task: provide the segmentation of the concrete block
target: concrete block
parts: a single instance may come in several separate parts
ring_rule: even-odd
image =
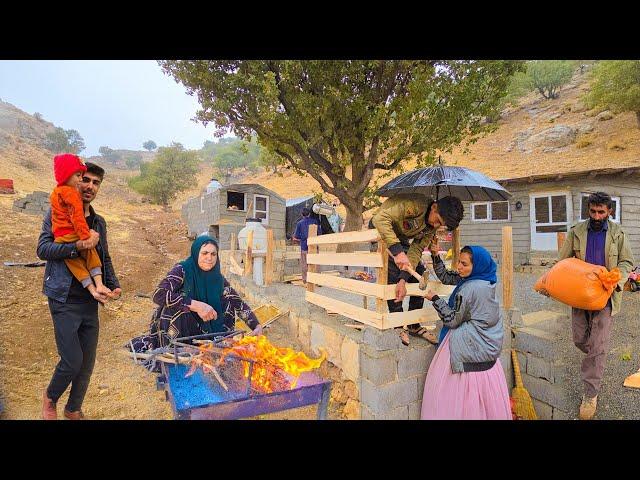
[[[553,343],[555,339],[554,335],[545,331],[529,327],[523,327],[512,330],[514,331],[514,348],[519,351],[531,353],[539,357],[550,358],[554,358],[554,347]]]
[[[519,327],[523,326],[522,315],[520,309],[516,308],[512,308],[508,311],[507,322],[504,323],[508,323],[511,327]]]
[[[436,347],[430,344],[427,346],[411,347],[407,347],[398,351],[398,378],[404,378],[416,375],[425,374],[427,372],[432,359],[435,354]]]
[[[379,354],[374,356],[369,355],[366,351],[362,351],[360,358],[360,373],[361,377],[368,380],[375,385],[383,385],[397,380],[397,369],[398,361],[395,351],[376,352]]]
[[[526,373],[527,371],[527,364],[528,354],[517,351],[516,353],[521,373]]]
[[[418,401],[417,394],[417,377],[399,380],[382,386],[377,386],[365,378],[361,379],[361,402],[365,404],[375,415],[382,415],[386,416],[392,413],[396,409],[400,407],[406,407],[410,404]]]
[[[416,377],[417,381],[417,394],[419,402],[422,402],[422,400],[424,393],[424,388],[426,380],[426,373],[422,375],[419,375]]]
[[[553,360],[550,360],[538,357],[528,353],[526,354],[527,360],[527,364],[526,373],[532,376],[548,380],[551,383],[555,383],[554,375],[554,371]]]
[[[297,338],[299,333],[298,330],[298,322],[299,318],[294,312],[290,312],[288,318],[288,329],[289,335],[294,336],[292,337]]]
[[[532,398],[532,402],[538,418],[544,420],[548,420],[552,419],[553,407],[541,401]]]
[[[562,387],[558,384],[553,384],[545,380],[522,373],[523,382],[531,397],[548,404],[555,408],[558,408],[564,411],[571,411],[576,408],[575,401],[568,390]]]
[[[408,419],[411,420],[420,420],[421,412],[421,408],[422,402],[420,401],[418,402],[414,402],[408,405]]]
[[[341,354],[342,346],[345,337],[337,331],[330,327],[325,325],[324,328],[324,345],[322,345],[327,352],[328,360],[338,367],[342,368]],[[312,325],[312,332],[313,330],[313,324]]]
[[[316,355],[320,355],[320,347],[324,348],[325,351],[328,351],[325,347],[325,326],[319,323],[311,321],[310,324],[310,348],[312,353]],[[328,359],[334,363],[330,358]]]
[[[347,378],[353,382],[356,382],[360,376],[360,345],[356,342],[348,337],[344,337],[341,347],[340,352],[341,361],[340,364],[344,374]]]
[[[500,355],[499,360],[502,366],[509,391],[513,388],[513,376],[512,363],[510,351],[504,349]]]
[[[364,405],[361,405],[361,420],[405,420],[409,419],[409,414],[407,406],[403,406],[395,408],[387,412],[383,413],[377,414],[373,412],[368,408]]]
[[[307,318],[299,317],[298,322],[298,338],[303,347],[304,351],[311,352],[311,321]]]
[[[398,333],[395,329],[381,330],[368,326],[363,329],[363,342],[367,345],[376,350],[392,350],[401,348],[402,344]]]

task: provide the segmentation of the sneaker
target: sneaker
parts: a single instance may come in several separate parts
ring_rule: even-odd
[[[583,395],[583,396],[579,411],[579,418],[582,420],[591,420],[594,416],[596,411],[597,403],[597,396],[593,397],[594,398],[589,398]]]
[[[42,419],[47,420],[57,420],[57,415],[56,404],[49,398],[47,392],[46,388],[43,393],[42,417]]]

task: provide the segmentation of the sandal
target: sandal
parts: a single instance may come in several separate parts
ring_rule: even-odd
[[[409,336],[406,330],[401,327],[397,329],[400,330],[399,336],[403,345],[408,346],[410,342]]]
[[[411,335],[423,338],[425,340],[430,343],[434,345],[438,345],[438,341],[436,335],[432,332],[421,326],[417,329],[413,328],[406,328]]]

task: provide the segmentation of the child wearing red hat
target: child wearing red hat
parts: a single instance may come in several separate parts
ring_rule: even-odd
[[[84,207],[78,186],[82,178],[82,173],[88,169],[82,160],[76,155],[66,153],[54,156],[54,173],[57,184],[50,196],[52,225],[52,232],[56,243],[75,243],[79,240],[84,241],[90,239],[90,231],[84,216]],[[112,297],[112,291],[102,283],[102,264],[98,253],[95,248],[80,250],[80,257],[65,259],[66,265],[77,280],[99,301],[100,294]]]

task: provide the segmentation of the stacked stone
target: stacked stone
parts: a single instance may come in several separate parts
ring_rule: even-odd
[[[514,336],[513,341],[521,371],[524,385],[531,397],[539,419],[572,419],[573,415],[567,413],[575,410],[576,405],[567,386],[567,368],[559,359],[557,353],[558,329],[568,324],[567,316],[561,313],[546,311],[539,311],[522,316],[520,320],[515,319],[513,325]]]
[[[13,206],[13,210],[18,212],[36,215],[44,215],[50,207],[50,203],[49,199],[50,193],[48,192],[36,191],[21,199],[14,201]]]

